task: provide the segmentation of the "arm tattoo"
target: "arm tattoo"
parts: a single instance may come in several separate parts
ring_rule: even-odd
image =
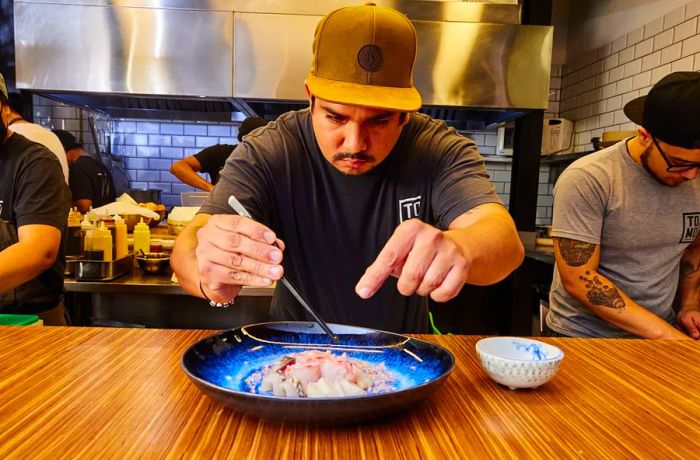
[[[559,250],[561,255],[569,266],[577,267],[586,264],[594,252],[596,245],[576,240],[564,238],[559,238]]]
[[[600,280],[598,276],[594,276],[590,279],[590,271],[585,271],[586,276],[582,275],[580,279],[586,282],[587,296],[588,300],[594,305],[598,305],[618,309],[623,309],[625,306],[625,302],[618,290],[613,286],[607,286]]]

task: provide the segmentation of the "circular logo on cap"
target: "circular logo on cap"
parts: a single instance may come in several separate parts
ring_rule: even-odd
[[[375,45],[364,45],[358,53],[357,59],[360,66],[365,70],[371,72],[375,71],[379,69],[382,63],[382,54],[380,49]]]

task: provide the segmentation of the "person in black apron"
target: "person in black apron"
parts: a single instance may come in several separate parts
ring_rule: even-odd
[[[62,240],[69,208],[69,194],[58,159],[47,148],[11,131],[8,127],[10,110],[4,80],[0,74],[0,314],[35,314],[44,320],[45,325],[66,325],[62,303],[64,260]]]

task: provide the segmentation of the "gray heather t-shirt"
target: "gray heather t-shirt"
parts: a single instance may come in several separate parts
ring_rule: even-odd
[[[256,219],[270,227],[286,244],[283,263],[285,275],[326,321],[401,332],[428,332],[427,299],[419,296],[404,297],[396,290],[396,279],[391,276],[372,298],[364,300],[355,294],[354,287],[401,222],[413,218],[445,228],[456,218],[473,207],[486,203],[501,203],[473,142],[457,133],[442,122],[421,114],[412,114],[396,145],[387,158],[370,172],[359,176],[345,176],[324,158],[315,140],[309,110],[283,114],[277,121],[248,135],[227,160],[219,181],[201,212],[212,214],[233,213],[227,204],[228,195],[234,194]],[[282,284],[278,283],[272,303],[271,316],[279,320],[303,320],[310,319]]]
[[[692,180],[675,187],[665,186],[658,182],[627,153],[625,140],[608,148],[577,160],[562,173],[555,186],[552,228],[552,235],[600,245],[601,253],[598,271],[637,303],[670,323],[676,321],[672,305],[678,284],[680,259],[684,250],[696,237],[700,228],[700,180]],[[567,293],[555,265],[550,297],[550,312],[546,320],[551,329],[569,336],[608,337],[632,337],[629,333],[603,320]]]

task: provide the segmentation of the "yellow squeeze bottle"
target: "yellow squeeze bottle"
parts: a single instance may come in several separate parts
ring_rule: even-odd
[[[112,252],[112,236],[110,230],[106,227],[104,222],[101,222],[99,227],[93,231],[93,235],[92,242],[93,250],[103,250],[103,261],[113,261]]]
[[[116,259],[120,259],[124,257],[128,254],[127,229],[126,223],[122,217],[118,215],[114,215],[115,241],[114,240],[115,250],[115,255]]]
[[[144,223],[142,218],[141,221],[134,227],[133,236],[134,244],[133,242],[134,253],[137,257],[139,255],[141,250],[145,253],[150,252],[150,230],[147,224]]]

